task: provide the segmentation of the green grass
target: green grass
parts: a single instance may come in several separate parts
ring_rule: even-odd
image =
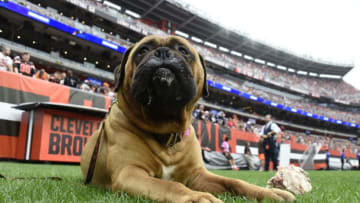
[[[0,202],[96,202],[150,202],[138,197],[130,197],[125,194],[116,194],[111,191],[93,186],[84,186],[79,166],[68,165],[44,164],[30,164],[6,162],[0,162],[0,174],[9,177],[37,177],[60,176],[63,180],[59,181],[39,179],[11,180],[0,179]],[[297,196],[297,202],[302,202],[306,203],[313,202],[341,202],[348,203],[355,202],[360,202],[360,172],[354,171],[309,171],[313,187],[313,191],[305,196]],[[241,179],[260,186],[265,186],[267,180],[273,176],[274,172],[236,171],[218,171],[214,171],[214,173],[228,177]],[[217,196],[225,202],[249,202],[245,199],[226,196]]]

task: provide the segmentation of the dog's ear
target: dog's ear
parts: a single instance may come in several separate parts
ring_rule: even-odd
[[[133,47],[132,45],[131,47],[129,47],[123,55],[122,58],[121,64],[116,67],[114,71],[115,87],[115,92],[117,92],[121,87],[124,80],[125,74],[125,67],[128,60],[129,54],[130,54]]]
[[[202,56],[203,55],[198,54],[200,59],[201,64],[203,69],[204,75],[204,81],[202,95],[205,96],[205,97],[209,95],[208,87],[207,78],[206,67],[205,62]]]

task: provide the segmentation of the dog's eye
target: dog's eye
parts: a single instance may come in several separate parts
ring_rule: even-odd
[[[151,50],[147,47],[145,46],[141,48],[138,52],[139,55],[143,55],[150,51]]]
[[[181,46],[179,48],[178,46],[178,51],[183,55],[185,56],[188,55],[188,50],[185,48]]]

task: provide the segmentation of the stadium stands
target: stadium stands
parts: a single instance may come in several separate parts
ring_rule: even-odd
[[[305,110],[309,112],[315,113],[319,115],[323,115],[331,118],[335,118],[350,122],[360,123],[360,114],[358,113],[346,112],[338,110],[334,108],[325,107],[316,103],[309,99],[287,93],[284,93],[266,88],[266,89],[258,85],[248,82],[244,82],[240,84],[235,81],[217,76],[216,75],[208,74],[209,78],[208,79],[225,85],[241,91],[249,93],[254,95],[260,97],[279,103],[298,109]]]
[[[305,76],[294,72],[290,70],[284,71],[264,65],[255,63],[250,63],[239,57],[235,57],[227,53],[221,53],[221,51],[212,49],[193,42],[194,46],[211,62],[213,62],[227,68],[233,68],[236,72],[241,73],[253,78],[266,81],[271,83],[275,83],[279,86],[295,90],[316,97],[325,96],[344,101],[358,103],[360,102],[359,98],[360,92],[353,87],[342,80],[332,80],[320,78],[318,74]],[[120,45],[127,47],[131,45],[131,42],[121,39],[119,35],[114,36],[101,31],[101,28],[94,26],[89,26],[78,21],[78,19],[73,19],[60,15],[58,11],[49,7],[45,9],[41,7],[24,0],[15,0],[18,2],[23,4],[27,7],[47,16],[51,17],[64,23],[75,27],[82,31],[91,33],[101,38],[110,40]],[[68,1],[86,9],[90,5],[103,10],[109,14],[117,17],[119,23],[126,22],[128,27],[137,31],[145,35],[150,34],[168,35],[160,30],[149,26],[141,22],[107,7],[107,6],[96,1],[78,1],[76,2]],[[320,87],[319,89],[313,88],[315,86]]]
[[[301,93],[305,93],[316,97],[323,96],[331,97],[335,99],[357,103],[360,102],[359,98],[360,92],[353,87],[342,80],[332,80],[319,78],[317,73],[313,76],[308,75],[304,76],[296,73],[291,73],[289,71],[282,71],[268,66],[255,63],[250,63],[239,57],[235,57],[225,53],[197,44],[193,41],[194,46],[211,62],[220,63],[223,67],[230,68],[234,68],[235,72],[241,73],[253,78],[277,84],[278,86],[285,87],[290,89],[297,90]],[[91,33],[98,37],[112,41],[120,45],[127,47],[131,45],[131,42],[121,39],[119,35],[114,36],[101,31],[101,28],[94,26],[89,26],[81,22],[75,17],[72,19],[62,15],[57,10],[50,7],[46,9],[24,0],[17,0],[14,2],[18,2],[28,8],[38,12],[46,16],[56,19],[65,24],[75,27],[81,31]],[[129,28],[134,29],[145,35],[148,34],[156,34],[167,35],[162,31],[154,28],[123,14],[119,13],[96,1],[81,1],[75,2],[69,1],[72,3],[77,3],[79,7],[87,8],[88,4],[90,4],[105,11],[109,14],[117,17],[119,22],[126,21]],[[318,89],[313,87],[321,87]]]
[[[360,123],[360,112],[351,106],[360,103],[360,91],[351,86],[341,79],[335,79],[323,78],[318,74],[307,73],[303,75],[290,67],[286,68],[273,67],[268,64],[263,64],[226,52],[192,41],[193,45],[205,58],[209,64],[209,70],[208,79],[240,91],[244,92],[291,107],[320,115],[353,123]],[[79,20],[76,15],[70,17],[63,15],[62,11],[49,7],[44,8],[41,4],[35,4],[36,1],[14,0],[14,2],[27,8],[84,32],[109,41],[126,48],[132,45],[136,40],[123,33],[108,33],[101,27]],[[0,44],[8,46],[17,53],[27,51],[39,61],[47,61],[66,70],[71,69],[77,72],[79,78],[86,79],[88,75],[107,81],[113,81],[112,73],[89,62],[81,63],[63,57],[57,52],[48,53],[5,39],[1,35]],[[141,36],[150,34],[167,35],[164,31],[146,24],[139,20],[117,11],[97,1],[77,1],[67,0],[65,1],[89,11],[97,9],[114,18],[107,21],[114,21],[115,24],[136,32]],[[302,129],[295,131],[285,130],[285,137],[292,138],[298,143],[306,144],[318,141],[332,149],[339,151],[344,146],[353,152],[357,149],[356,140],[340,139],[314,135],[306,135]],[[224,118],[223,124],[229,123],[230,127],[236,127],[246,131],[246,120],[240,120],[233,125],[228,122],[237,122],[233,113],[226,113],[228,118]],[[49,68],[50,75],[56,75],[67,71]],[[323,96],[333,100],[326,102],[320,101]],[[257,133],[258,126],[254,125],[251,132]],[[113,97],[114,93],[107,89],[106,94]],[[102,91],[94,85],[92,92]],[[79,82],[78,89],[85,82]],[[217,117],[212,123],[218,123]]]
[[[209,48],[194,42],[193,43],[198,50],[201,53],[210,61],[227,68],[234,68],[235,71],[247,75],[256,79],[263,80],[269,82],[276,83],[280,86],[290,88],[297,90],[301,93],[305,93],[316,97],[323,96],[333,97],[335,99],[357,103],[360,102],[359,98],[360,92],[353,87],[342,80],[331,80],[319,78],[319,74],[312,74],[308,73],[308,75],[304,76],[291,70],[284,71],[264,65],[260,64],[246,62],[242,57],[233,57],[235,56],[228,53],[222,53],[221,51]],[[111,15],[118,16],[127,21],[129,28],[135,27],[139,31],[148,34],[156,34],[167,35],[162,31],[149,26],[139,20],[132,19],[132,18],[123,16],[124,14],[119,13],[96,1],[88,1],[90,2],[83,2],[83,8],[86,8],[87,3],[98,8],[107,9],[106,11],[114,11],[109,13]],[[320,89],[312,88],[315,86],[320,86]]]

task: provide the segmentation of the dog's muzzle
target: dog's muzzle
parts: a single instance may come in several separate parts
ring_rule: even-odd
[[[164,88],[171,87],[172,84],[175,78],[175,74],[169,69],[167,68],[158,68],[154,73],[152,78],[153,82],[154,85],[160,88]]]
[[[196,94],[196,85],[192,73],[190,64],[184,59],[176,54],[169,47],[159,47],[151,52],[148,56],[141,61],[137,68],[132,86],[132,94],[136,101],[148,107],[168,108],[169,106],[180,108],[188,103]]]

